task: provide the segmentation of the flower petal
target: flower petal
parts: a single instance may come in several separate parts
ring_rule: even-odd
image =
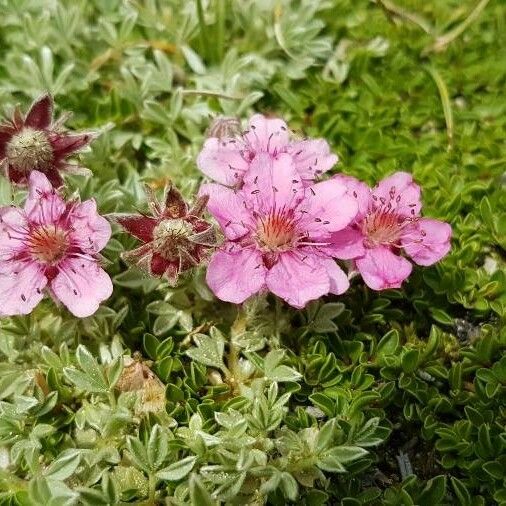
[[[86,317],[91,315],[97,311],[100,303],[110,297],[113,290],[113,286],[110,278],[106,272],[101,268],[95,259],[75,258],[70,258],[61,263],[59,267],[57,276],[51,281],[51,288],[54,294],[69,310],[73,314],[78,317]]]
[[[50,224],[55,222],[62,216],[66,209],[66,205],[63,199],[58,195],[45,175],[38,171],[31,171],[29,179],[29,192],[24,209],[29,221],[40,224]]]
[[[53,149],[55,160],[58,161],[65,158],[73,153],[78,151],[90,143],[93,137],[90,133],[72,134],[51,133],[49,137]]]
[[[404,258],[395,254],[386,247],[381,246],[376,248],[366,250],[365,256],[356,260],[356,265],[365,283],[371,288],[375,290],[381,290],[391,288],[399,288],[404,280],[409,276],[412,270],[412,264]]]
[[[329,278],[330,284],[330,288],[329,292],[336,295],[339,295],[345,292],[349,288],[350,284],[347,276],[343,270],[337,264],[334,260],[330,259],[325,259],[325,265]]]
[[[172,219],[181,218],[186,216],[188,211],[188,207],[181,194],[174,186],[168,185],[165,191],[165,206],[163,210],[163,217]]]
[[[13,133],[8,129],[3,129],[1,125],[0,126],[0,161],[6,157],[6,153],[7,143],[11,140]]]
[[[268,214],[272,210],[293,209],[304,196],[302,181],[294,167],[291,157],[287,154],[281,154],[276,158],[272,158],[268,155],[264,154],[260,154],[254,159],[249,170],[244,177],[244,186],[242,191],[251,207],[263,214]]]
[[[24,212],[18,208],[7,206],[0,208],[0,261],[4,261],[8,259],[25,248],[27,231],[29,226]]]
[[[112,214],[110,218],[120,224],[125,230],[127,232],[144,242],[150,242],[153,238],[153,231],[157,224],[157,220],[151,217],[135,214]]]
[[[44,297],[43,290],[48,282],[44,275],[43,270],[37,263],[11,261],[0,263],[0,316],[22,315],[29,314],[42,299]]]
[[[199,191],[199,196],[208,195],[209,199],[207,206],[209,211],[218,222],[227,238],[233,240],[241,237],[248,233],[249,230],[248,225],[252,225],[252,219],[250,213],[246,208],[244,199],[241,192],[230,189],[217,184],[210,183],[202,185]]]
[[[51,167],[44,172],[49,181],[54,188],[59,188],[63,185],[64,181],[58,170],[62,168],[59,164]]]
[[[53,112],[53,100],[50,95],[46,94],[36,101],[34,102],[26,116],[25,123],[26,127],[31,127],[40,130],[46,129],[50,125]]]
[[[352,227],[346,227],[345,229],[332,233],[328,240],[330,244],[321,248],[327,254],[333,257],[345,260],[357,258],[365,254],[365,248],[363,243],[364,237],[362,233],[357,229]]]
[[[413,224],[413,227],[401,240],[404,249],[414,262],[420,265],[427,266],[431,265],[440,260],[450,251],[451,243],[452,228],[448,223],[433,219],[423,218]]]
[[[23,170],[18,169],[13,166],[8,164],[8,161],[6,161],[7,166],[6,175],[7,177],[12,183],[20,185],[26,184],[28,174]]]
[[[396,173],[382,180],[373,190],[373,197],[377,204],[391,204],[392,209],[395,209],[397,213],[406,216],[418,216],[421,210],[420,191],[420,187],[414,182],[411,174],[404,172],[396,172]]]
[[[219,183],[229,186],[234,186],[241,181],[243,175],[250,165],[243,156],[240,142],[234,139],[227,139],[209,138],[205,142],[203,147],[197,158],[197,167],[206,175]]]
[[[362,219],[368,212],[372,199],[372,195],[371,190],[368,185],[353,177],[342,174],[338,174],[332,178],[340,182],[347,188],[347,193],[356,199],[358,206],[358,211],[356,219],[358,221]]]
[[[301,178],[306,181],[312,181],[333,167],[338,161],[337,155],[331,153],[328,143],[323,139],[308,139],[306,140],[291,142],[285,151],[292,156],[295,168]]]
[[[249,121],[247,132],[243,135],[249,145],[251,150],[256,154],[263,152],[275,155],[281,151],[288,143],[289,139],[289,134],[287,126],[285,122],[278,118],[267,118],[260,114],[255,114]]]
[[[266,268],[263,263],[261,254],[257,250],[251,249],[238,249],[234,251],[224,250],[215,252],[212,257],[208,266],[206,278],[208,285],[217,297],[222,300],[238,304],[243,302],[251,296],[261,290],[265,287]]]
[[[157,253],[153,253],[150,264],[151,274],[158,276],[162,276],[171,264],[170,262]],[[172,264],[179,268],[179,261],[172,263]]]
[[[74,241],[77,242],[83,251],[93,254],[98,252],[105,247],[111,236],[111,227],[108,221],[98,214],[95,199],[91,199],[77,205],[71,212],[69,216],[69,220],[72,230],[71,236]]]
[[[267,286],[269,290],[283,299],[289,304],[297,308],[302,308],[310,301],[329,293],[331,284],[327,267],[322,259],[314,255],[303,255],[298,252],[287,252],[279,255],[279,259],[267,273]]]
[[[346,186],[334,179],[330,179],[313,185],[305,189],[305,194],[306,198],[301,208],[304,212],[302,220],[305,229],[313,236],[325,236],[332,232],[336,232],[346,227],[356,216],[358,209],[358,205],[355,199],[347,194]]]

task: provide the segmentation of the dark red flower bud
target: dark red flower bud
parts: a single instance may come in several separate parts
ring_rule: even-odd
[[[80,167],[68,163],[66,159],[71,155],[86,146],[92,139],[92,133],[74,134],[67,133],[61,126],[61,121],[53,122],[53,98],[49,95],[45,95],[32,105],[25,118],[18,109],[14,113],[12,119],[0,124],[0,166],[5,170],[6,176],[15,184],[26,184],[30,173],[34,170],[40,171],[46,175],[54,187],[60,187],[63,182],[60,172],[78,169]]]
[[[126,231],[144,243],[135,249],[122,254],[123,260],[138,267],[153,276],[166,278],[173,287],[177,283],[179,274],[200,264],[208,255],[210,251],[216,244],[216,236],[213,226],[201,218],[207,202],[207,197],[199,197],[190,209],[177,189],[170,184],[166,187],[164,203],[158,201],[149,187],[146,188],[152,216],[140,214],[119,214],[110,216]]]

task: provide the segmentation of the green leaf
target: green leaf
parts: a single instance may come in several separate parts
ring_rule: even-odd
[[[176,481],[180,480],[186,476],[193,468],[197,460],[197,456],[190,456],[176,462],[161,470],[156,473],[157,478],[168,481]]]
[[[148,473],[150,472],[150,467],[146,449],[138,438],[128,437],[127,439],[126,446],[130,454],[131,459],[134,465],[140,469]]]
[[[84,372],[89,376],[98,381],[102,381],[105,387],[106,386],[105,379],[101,368],[93,356],[83,345],[79,345],[76,350],[76,358],[79,365]]]
[[[216,506],[217,503],[215,502],[196,474],[192,474],[189,481],[190,495],[191,504],[201,506]]]
[[[378,344],[377,349],[377,356],[382,357],[395,354],[399,346],[399,333],[395,330],[391,330],[382,338]]]
[[[483,465],[483,469],[491,476],[495,479],[497,480],[501,480],[506,476],[504,467],[500,462],[496,461],[489,461],[491,462],[487,462]]]
[[[435,308],[431,308],[430,311],[433,319],[439,323],[443,325],[445,325],[450,326],[454,324],[454,319],[444,311],[440,309]]]
[[[273,350],[268,353],[264,359],[264,372],[267,379],[274,382],[298,381],[302,376],[299,372],[294,369],[284,365],[278,365],[283,359],[285,355],[282,350]]]
[[[417,502],[420,504],[440,504],[445,496],[446,488],[446,476],[436,476],[427,482],[419,497]]]
[[[451,476],[450,479],[453,489],[458,500],[461,506],[471,506],[471,496],[466,487],[462,481],[455,477]]]
[[[224,341],[220,339],[212,339],[211,337],[201,334],[196,334],[194,337],[198,347],[187,350],[186,353],[190,358],[207,366],[214,367],[218,369],[223,369],[225,368],[223,360],[224,346]]]
[[[361,458],[369,453],[367,450],[356,446],[346,446],[337,446],[325,451],[319,456],[317,464],[323,470],[335,472],[345,472],[346,470],[343,464],[349,463]]]
[[[339,462],[345,464],[351,462],[360,458],[368,454],[369,452],[362,448],[355,446],[337,446],[328,450],[333,456],[339,460]]]
[[[46,469],[44,473],[45,477],[54,480],[64,480],[70,477],[74,473],[78,466],[80,462],[80,455],[79,451],[72,451],[72,452],[64,456],[58,458]]]
[[[81,389],[90,393],[105,393],[109,390],[103,379],[99,379],[93,378],[83,372],[71,367],[66,367],[68,368],[64,368],[64,373],[65,377],[73,383],[77,387]]]
[[[145,333],[143,337],[143,345],[144,349],[148,355],[151,359],[156,360],[157,358],[156,352],[157,348],[160,343],[160,342],[156,337],[151,334],[147,333]]]
[[[167,456],[168,450],[168,437],[166,432],[157,423],[151,430],[149,441],[147,445],[147,459],[151,469],[153,471],[158,469],[164,461]]]
[[[408,350],[402,357],[401,362],[402,368],[405,373],[409,374],[413,373],[416,369],[418,364],[419,358],[419,350]]]

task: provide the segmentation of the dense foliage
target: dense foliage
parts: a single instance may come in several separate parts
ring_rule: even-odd
[[[28,316],[0,320],[0,504],[24,505],[173,504],[299,504],[472,505],[506,504],[506,201],[504,197],[506,182],[506,6],[499,0],[402,0],[240,0],[185,1],[171,0],[0,0],[0,105],[6,115],[17,102],[26,107],[46,90],[53,94],[59,111],[74,111],[68,127],[99,134],[79,161],[94,174],[66,176],[67,192],[96,198],[100,213],[147,211],[143,182],[158,192],[169,179],[189,198],[193,198],[202,178],[194,162],[211,119],[218,115],[247,117],[253,109],[286,118],[298,133],[326,138],[341,160],[336,170],[361,178],[371,185],[396,170],[410,171],[423,189],[425,214],[452,223],[452,252],[440,263],[424,270],[417,268],[402,289],[374,292],[357,282],[342,297],[329,297],[298,312],[271,296],[254,298],[242,307],[217,301],[206,286],[202,269],[182,277],[175,288],[127,267],[118,256],[137,244],[118,227],[103,253],[103,262],[114,283],[114,294],[94,316],[79,320],[47,299]],[[24,194],[1,178],[1,205],[23,201]]]

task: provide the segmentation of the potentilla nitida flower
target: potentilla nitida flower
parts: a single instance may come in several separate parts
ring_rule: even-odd
[[[373,189],[353,177],[339,175],[332,178],[347,186],[348,192],[358,203],[359,211],[353,224],[344,230],[333,235],[333,244],[329,249],[340,259],[353,259],[357,268],[365,282],[371,288],[377,290],[392,288],[399,288],[412,271],[412,265],[402,254],[403,252],[419,265],[429,266],[443,258],[450,251],[451,225],[438,220],[421,217],[420,187],[414,182],[410,173],[398,172],[383,180]]]
[[[14,113],[12,119],[0,125],[0,165],[4,170],[8,178],[15,184],[26,184],[32,169],[44,173],[53,186],[57,188],[61,186],[63,181],[59,171],[72,171],[81,170],[78,166],[68,162],[67,158],[87,145],[92,139],[92,135],[88,133],[69,133],[63,129],[64,118],[53,123],[53,100],[50,95],[45,95],[34,103],[24,118],[17,108]]]
[[[13,206],[0,208],[0,316],[7,316],[30,313],[43,297],[45,289],[56,300],[61,301],[75,316],[82,317],[91,316],[98,308],[100,303],[111,295],[113,287],[110,278],[100,265],[96,254],[106,246],[111,234],[111,228],[106,219],[98,215],[95,200],[88,200],[82,203],[75,201],[65,202],[51,185],[47,177],[38,171],[32,171],[29,177],[29,193],[23,210]]]
[[[286,123],[282,119],[268,118],[256,113],[249,121],[246,131],[240,132],[237,123],[230,122],[230,118],[215,121],[210,132],[212,136],[207,139],[197,159],[197,165],[204,174],[220,184],[236,188],[241,187],[244,176],[258,155],[267,155],[274,160],[283,154],[289,155],[291,159],[298,178],[306,186],[311,184],[317,178],[337,163],[338,157],[331,153],[327,142],[323,139],[310,139],[298,140],[292,139]]]
[[[350,286],[347,277],[334,260],[328,249],[332,234],[345,228],[355,217],[358,207],[356,200],[347,194],[345,185],[336,180],[329,180],[305,187],[292,157],[287,153],[281,153],[274,157],[261,153],[255,157],[248,172],[244,176],[244,186],[238,191],[217,184],[203,184],[200,195],[209,195],[208,209],[220,225],[227,239],[221,249],[213,254],[207,270],[207,283],[218,298],[228,302],[241,303],[255,293],[268,290],[280,297],[294,307],[301,308],[309,301],[329,293],[341,294]]]
[[[207,197],[200,197],[190,209],[178,191],[170,183],[165,190],[165,199],[163,204],[158,201],[150,189],[146,188],[152,215],[136,214],[118,214],[110,216],[129,233],[144,243],[135,249],[122,254],[122,258],[128,263],[135,265],[151,275],[158,277],[164,277],[173,287],[177,283],[179,274],[200,264],[208,255],[210,250],[216,243],[215,231],[211,224],[201,218],[207,202]]]

